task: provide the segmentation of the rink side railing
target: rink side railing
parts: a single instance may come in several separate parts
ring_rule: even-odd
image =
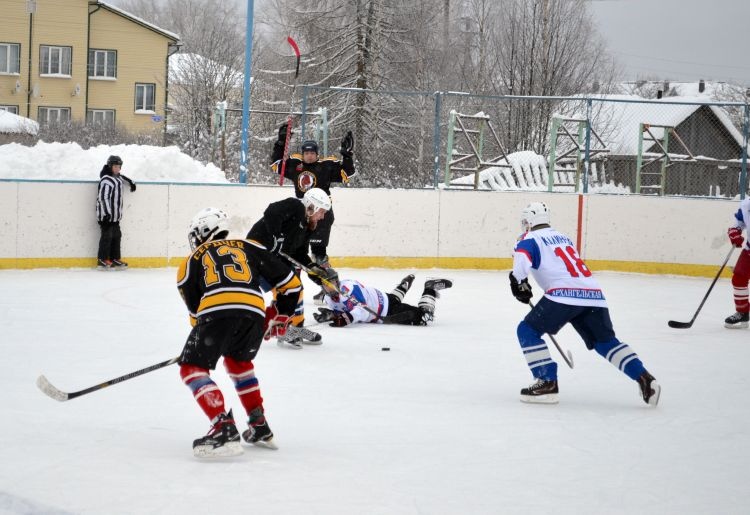
[[[551,209],[553,225],[576,240],[583,258],[593,269],[648,273],[711,276],[727,250],[726,222],[737,207],[736,200],[594,194],[590,195],[538,192],[497,192],[431,189],[335,188],[332,194],[337,215],[328,252],[334,266],[358,268],[443,268],[501,270],[510,268],[512,249],[520,232],[519,212],[529,201],[545,201]],[[1,180],[0,185],[0,229],[6,237],[0,239],[0,268],[93,267],[100,233],[94,213],[97,182],[24,181]],[[175,266],[189,254],[186,226],[195,213],[208,205],[226,210],[230,217],[230,236],[242,238],[270,203],[293,195],[291,187],[140,183],[137,195],[125,195],[122,250],[124,259],[134,267]]]

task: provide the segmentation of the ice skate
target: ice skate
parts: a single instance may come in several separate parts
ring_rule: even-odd
[[[128,263],[122,261],[118,259],[115,259],[111,261],[111,266],[113,270],[124,270],[128,268]]]
[[[256,408],[250,412],[248,423],[248,429],[243,432],[242,436],[245,442],[258,446],[274,450],[278,449],[273,440],[273,434],[268,425],[267,421],[261,408]]]
[[[637,380],[643,400],[649,405],[656,406],[659,401],[661,391],[661,387],[652,375],[645,370],[638,378]]]
[[[296,350],[302,350],[302,337],[298,335],[292,336],[290,331],[288,330],[286,335],[277,337],[277,345],[281,348],[288,348]]]
[[[112,261],[108,260],[97,259],[97,270],[103,271],[107,271],[112,270],[113,266],[112,265]]]
[[[557,380],[545,380],[540,378],[534,383],[528,387],[521,389],[520,396],[520,401],[528,403],[534,403],[553,404],[558,403],[558,394],[559,392]]]
[[[424,286],[425,290],[431,289],[437,292],[441,290],[451,288],[452,286],[452,281],[448,279],[435,278],[431,278],[426,281]]]
[[[399,301],[403,301],[406,294],[409,290],[415,278],[414,274],[410,274],[402,279],[398,286],[390,293],[399,299]]]
[[[726,318],[724,326],[727,328],[736,329],[744,328],[748,328],[750,320],[750,313],[745,313],[735,312],[735,313]]]
[[[301,338],[301,344],[320,345],[323,343],[321,334],[301,326],[290,326],[287,331],[287,334],[283,338],[289,337],[291,339]]]
[[[325,306],[326,304],[324,300],[325,295],[326,295],[325,291],[322,288],[318,293],[313,296],[314,304],[314,305],[321,306]]]
[[[193,442],[193,452],[196,457],[203,458],[226,457],[237,456],[244,453],[240,444],[240,436],[234,422],[231,409],[229,413],[223,413],[218,416],[213,426],[207,435],[201,438],[197,439]]]

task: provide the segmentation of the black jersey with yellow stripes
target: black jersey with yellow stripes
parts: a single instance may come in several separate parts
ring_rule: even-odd
[[[302,284],[291,268],[281,261],[268,259],[266,250],[258,243],[245,240],[227,239],[207,242],[200,246],[180,264],[177,275],[177,286],[188,308],[191,318],[200,321],[203,317],[248,316],[258,315],[265,317],[265,304],[260,283],[261,276],[278,291],[277,303],[280,313],[292,314]]]
[[[353,160],[351,156],[345,156],[338,160],[335,156],[329,156],[318,160],[312,163],[305,163],[300,153],[295,153],[288,156],[284,171],[285,177],[294,183],[296,197],[301,199],[310,188],[320,188],[330,195],[330,188],[332,183],[348,183],[349,179],[356,174]],[[282,163],[280,157],[271,164],[272,170],[276,173],[281,174]]]

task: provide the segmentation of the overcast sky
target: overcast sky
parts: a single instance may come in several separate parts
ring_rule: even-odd
[[[748,50],[750,11],[750,0],[603,0],[590,3],[601,32],[608,43],[610,51],[623,66],[624,79],[655,78],[682,81],[696,80],[700,78],[730,82],[750,87],[750,63]]]
[[[647,78],[690,81],[701,79],[723,81],[750,87],[750,61],[748,52],[750,11],[750,0],[590,0],[590,7],[612,54],[622,66],[625,81]],[[248,0],[231,0],[241,7],[243,13]],[[256,13],[266,0],[254,0]],[[123,0],[108,0],[114,4],[122,4]]]

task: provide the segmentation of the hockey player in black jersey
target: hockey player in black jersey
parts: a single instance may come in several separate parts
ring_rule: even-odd
[[[315,263],[308,253],[310,238],[317,226],[331,208],[330,197],[319,188],[312,188],[305,193],[302,199],[290,198],[269,204],[262,218],[256,222],[247,234],[247,239],[262,245],[270,252],[268,260],[283,260],[284,264],[291,265],[280,253],[285,254],[315,272],[309,276],[315,283],[320,284],[320,278],[336,278],[336,272],[329,266],[323,267]],[[323,341],[319,334],[303,328],[304,322],[303,293],[300,291],[294,317],[288,334],[281,337],[281,341],[294,348],[301,349],[301,342],[318,344]]]
[[[313,140],[305,140],[301,146],[301,153],[291,154],[284,163],[284,146],[287,135],[287,125],[283,124],[279,129],[278,139],[274,146],[271,158],[271,168],[275,173],[282,174],[294,184],[296,197],[301,199],[310,188],[319,188],[330,196],[330,188],[332,183],[346,183],[356,174],[353,158],[354,139],[351,131],[347,132],[341,143],[340,149],[341,159],[331,156],[320,158],[318,144]],[[310,250],[316,263],[323,268],[330,266],[327,253],[327,248],[334,219],[334,210],[329,209],[324,218],[318,224],[310,239]],[[315,295],[316,302],[322,302],[323,290]]]
[[[192,328],[179,360],[181,380],[190,388],[196,401],[213,425],[207,436],[194,440],[193,451],[196,457],[216,457],[242,454],[239,434],[231,411],[226,411],[223,394],[210,375],[221,357],[248,417],[248,428],[242,435],[246,442],[275,449],[273,435],[266,420],[261,393],[255,373],[253,361],[264,337],[283,335],[289,324],[302,285],[291,267],[278,260],[267,260],[267,252],[260,244],[244,240],[228,239],[228,216],[217,208],[206,208],[198,213],[191,222],[189,237],[192,252],[179,267],[177,277],[178,289],[189,311]],[[261,279],[273,286],[277,292],[274,315],[267,314],[260,284]]]

